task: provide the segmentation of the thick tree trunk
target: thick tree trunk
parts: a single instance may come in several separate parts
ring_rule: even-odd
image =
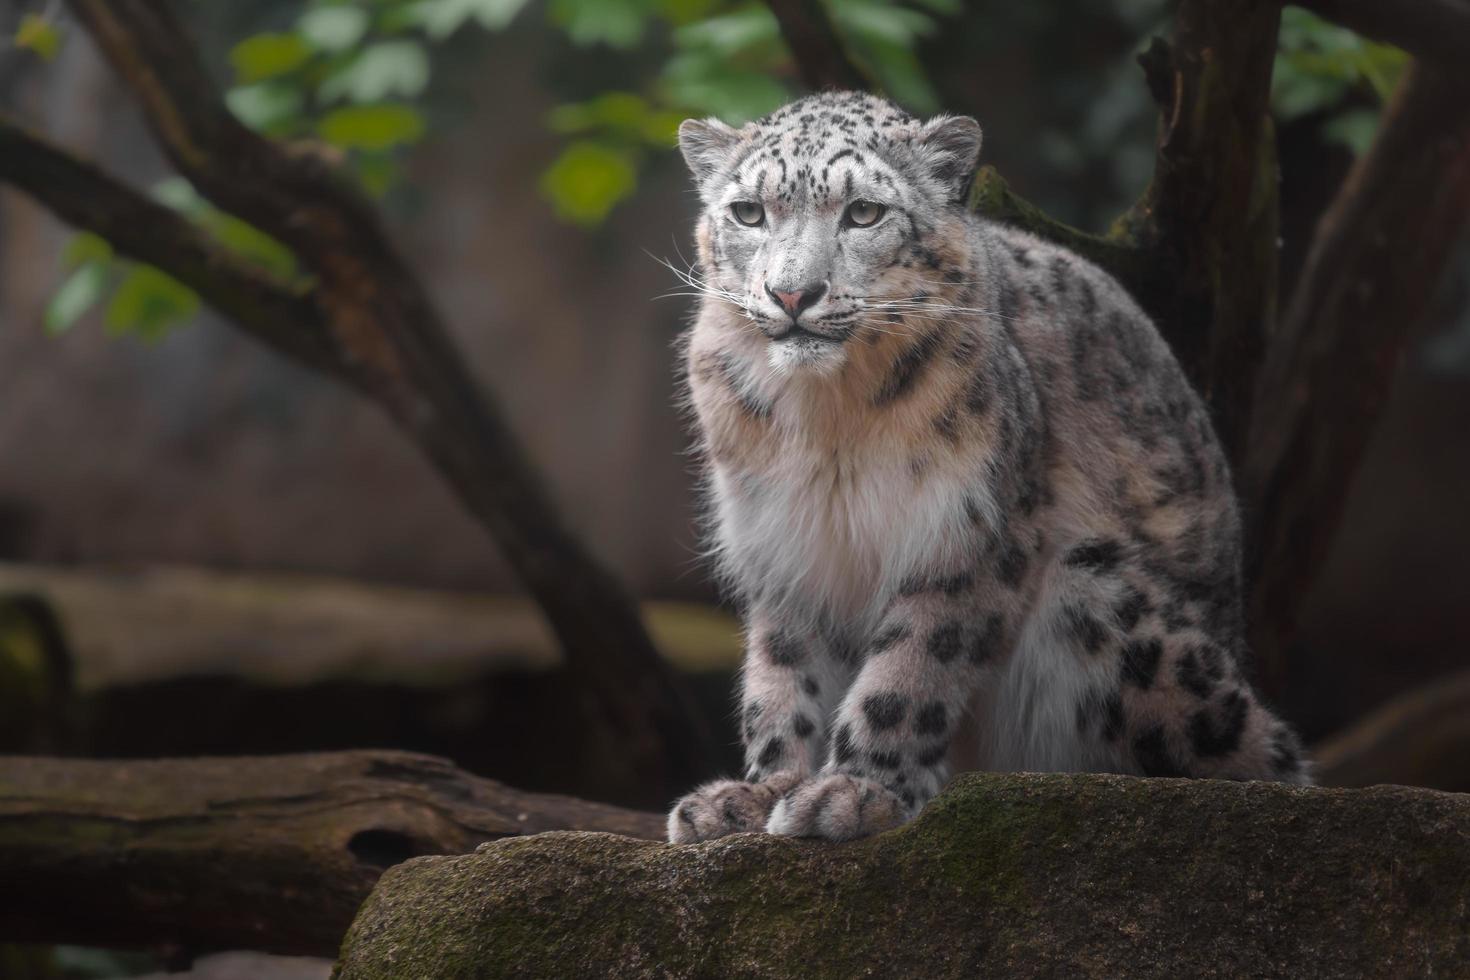
[[[1151,256],[1162,282],[1161,296],[1140,296],[1211,408],[1221,437],[1232,460],[1241,458],[1251,413],[1254,382],[1276,312],[1279,214],[1274,130],[1269,115],[1269,90],[1280,17],[1279,6],[1271,0],[1245,0],[1229,4],[1211,0],[1185,0],[1178,6],[1171,43],[1157,42],[1140,60],[1161,113],[1154,176],[1142,200],[1119,221],[1114,234],[1125,233]]]
[[[1244,510],[1254,525],[1246,579],[1254,584],[1247,617],[1268,693],[1279,693],[1289,683],[1307,683],[1314,666],[1291,649],[1297,614],[1330,553],[1354,475],[1396,374],[1402,350],[1427,312],[1450,255],[1470,219],[1470,77],[1463,69],[1411,64],[1370,150],[1356,163],[1318,227],[1300,279],[1260,377],[1249,450],[1240,473]]]
[[[528,977],[607,978],[1022,977],[1401,977],[1461,975],[1470,959],[1470,797],[1391,787],[1369,790],[1300,789],[1274,784],[1054,775],[964,776],[905,829],[846,846],[752,834],[681,848],[596,834],[556,834],[489,844],[470,856],[417,859],[390,870],[364,905],[342,948],[337,980]]]
[[[482,842],[558,829],[598,830],[657,840],[663,833],[662,817],[559,796],[530,794],[466,774],[440,759],[398,752],[365,751],[294,756],[119,762],[0,757],[0,940],[123,946],[171,944],[198,949],[245,949],[332,956],[356,910],[384,869],[416,855],[464,853]]]

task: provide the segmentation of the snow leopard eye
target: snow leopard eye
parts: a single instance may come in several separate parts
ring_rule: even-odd
[[[853,202],[847,209],[844,216],[844,222],[850,226],[865,227],[875,224],[886,212],[885,206],[871,201],[859,200]]]
[[[731,204],[730,209],[737,221],[746,226],[760,226],[764,221],[764,210],[760,204],[748,201],[738,201]]]

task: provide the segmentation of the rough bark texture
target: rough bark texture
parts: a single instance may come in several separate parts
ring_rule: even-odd
[[[1126,235],[1149,254],[1169,284],[1163,298],[1140,296],[1212,409],[1218,430],[1231,458],[1239,460],[1249,422],[1255,379],[1276,309],[1278,201],[1275,142],[1267,107],[1281,11],[1272,0],[1220,3],[1215,0],[1183,0],[1176,13],[1171,43],[1157,41],[1140,60],[1161,113],[1154,177],[1141,201],[1117,222],[1113,235]]]
[[[129,946],[167,944],[206,949],[243,949],[332,955],[359,905],[384,869],[415,855],[465,853],[481,842],[557,829],[599,830],[653,839],[663,835],[662,817],[568,798],[525,793],[464,773],[441,759],[405,753],[365,751],[294,756],[122,762],[0,757],[0,882],[0,940]]]
[[[900,831],[845,846],[749,834],[682,848],[596,834],[555,834],[490,844],[472,856],[425,858],[390,869],[366,903],[343,944],[338,979],[524,977],[712,978],[933,977],[1388,977],[1457,975],[1470,960],[1470,797],[1392,787],[1349,791],[1101,776],[965,776]]]
[[[1336,538],[1349,487],[1396,374],[1402,350],[1429,307],[1448,260],[1470,217],[1470,78],[1464,70],[1415,64],[1407,70],[1371,150],[1358,160],[1318,226],[1304,269],[1261,374],[1249,451],[1239,475],[1245,511],[1256,525],[1247,565],[1247,580],[1256,583],[1247,613],[1267,692],[1276,692],[1314,667],[1291,650],[1297,612]]]

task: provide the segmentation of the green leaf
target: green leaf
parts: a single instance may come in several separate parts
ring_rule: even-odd
[[[625,92],[608,92],[586,102],[563,105],[552,110],[548,117],[548,124],[554,131],[566,133],[584,131],[602,126],[635,131],[648,111],[648,103],[636,94]]]
[[[113,250],[109,242],[92,232],[80,232],[73,235],[63,249],[62,257],[63,267],[68,270],[74,270],[89,262],[107,262],[113,257]]]
[[[658,13],[666,20],[676,26],[707,18],[717,5],[717,0],[658,0]]]
[[[251,37],[237,44],[231,51],[229,57],[240,83],[247,84],[284,75],[302,66],[312,56],[311,48],[301,36],[293,33],[263,33]]]
[[[768,8],[762,4],[740,9],[724,15],[709,18],[677,29],[674,33],[675,44],[682,48],[703,48],[716,55],[730,57],[764,43],[775,44],[779,38],[779,26]]]
[[[150,196],[155,200],[169,207],[187,214],[196,215],[210,206],[186,178],[176,175],[160,179],[151,187]]]
[[[48,62],[54,59],[59,50],[62,38],[58,27],[41,14],[29,13],[21,17],[18,27],[14,36],[14,43],[17,48],[29,50]]]
[[[634,143],[647,143],[662,147],[674,146],[678,126],[684,117],[683,113],[652,108],[646,100],[636,94],[624,92],[607,92],[587,102],[564,104],[552,110],[547,119],[549,128],[556,132],[568,134],[585,133],[598,133],[606,137]]]
[[[385,154],[357,154],[353,161],[353,167],[363,188],[374,198],[383,198],[402,176],[401,168],[392,156]]]
[[[603,44],[618,48],[631,48],[641,39],[646,22],[655,9],[657,0],[551,0],[550,12],[552,19],[563,27],[574,44],[584,46]]]
[[[919,37],[932,33],[936,26],[932,18],[923,12],[872,0],[849,0],[833,8],[833,20],[839,30],[855,38],[908,47]]]
[[[677,145],[678,127],[685,117],[684,113],[670,110],[650,112],[643,122],[641,129],[642,136],[645,141],[660,147],[671,148]]]
[[[921,115],[931,114],[940,110],[939,101],[916,54],[908,45],[874,37],[869,37],[856,44],[856,49],[873,71],[882,88],[896,102]]]
[[[100,300],[108,285],[110,262],[104,259],[86,261],[75,268],[51,297],[44,315],[44,324],[46,332],[53,335],[60,334],[68,329],[89,309]]]
[[[1386,102],[1396,87],[1409,61],[1409,55],[1401,49],[1387,45],[1369,42],[1365,43],[1360,62],[1360,66],[1363,76],[1371,85],[1380,101]]]
[[[552,203],[559,218],[590,227],[599,224],[615,204],[632,193],[636,187],[636,166],[628,153],[600,143],[589,141],[577,141],[570,144],[542,176],[540,186],[543,193]]]
[[[381,41],[368,47],[324,80],[318,90],[319,99],[329,102],[345,99],[360,103],[378,102],[391,96],[412,98],[422,93],[428,82],[430,71],[428,55],[420,43],[408,40]]]
[[[1280,71],[1273,86],[1272,105],[1277,118],[1286,121],[1335,105],[1342,99],[1349,86],[1340,79],[1289,70]]]
[[[506,27],[525,6],[528,0],[426,0],[415,7],[415,16],[430,39],[440,40],[449,36],[467,21],[474,18],[486,30],[498,31]]]
[[[304,105],[304,96],[298,88],[279,79],[233,88],[226,93],[225,101],[232,113],[249,128],[272,135],[285,135],[299,123]]]
[[[1368,150],[1378,130],[1380,113],[1369,109],[1356,109],[1341,113],[1325,122],[1322,127],[1323,138],[1329,142],[1346,146],[1357,155],[1361,155]]]
[[[1295,8],[1283,10],[1273,77],[1272,106],[1278,117],[1287,120],[1316,111],[1335,108],[1353,90],[1369,89],[1379,101],[1384,101],[1396,86],[1409,57],[1400,49],[1366,40],[1350,31],[1328,23],[1309,13]]]
[[[275,239],[244,221],[215,207],[198,193],[188,179],[175,175],[156,181],[149,194],[157,201],[188,216],[224,246],[261,266],[267,271],[283,279],[290,279],[295,273],[296,265],[293,253]]]
[[[360,8],[351,6],[314,7],[304,12],[297,22],[297,29],[306,42],[320,51],[331,53],[341,52],[354,46],[362,39],[368,28],[370,19],[368,13]]]
[[[331,112],[318,123],[318,133],[329,142],[345,149],[380,151],[394,146],[413,143],[422,137],[425,127],[421,114],[410,106],[386,103],[378,105],[345,107]]]
[[[125,275],[107,308],[106,327],[111,335],[133,334],[150,341],[160,338],[170,328],[192,317],[198,312],[200,305],[197,295],[190,289],[154,267],[145,265],[133,265]]]
[[[918,4],[942,15],[959,15],[963,10],[963,0],[917,0]]]
[[[296,261],[293,253],[273,237],[231,214],[211,207],[200,219],[201,223],[211,235],[228,249],[252,261],[279,279],[288,280],[294,276],[296,269]]]
[[[740,124],[770,112],[787,101],[789,96],[785,87],[768,72],[733,67],[723,60],[703,53],[689,52],[670,59],[663,74],[662,83],[669,103],[687,108],[690,112],[717,116],[730,124]]]

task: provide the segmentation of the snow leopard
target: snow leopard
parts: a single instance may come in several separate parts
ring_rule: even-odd
[[[752,831],[848,841],[892,828],[914,817],[956,770],[1084,772],[1309,782],[1298,737],[1255,693],[1247,676],[1242,607],[1241,526],[1227,462],[1206,409],[1148,316],[1108,273],[1059,245],[979,216],[967,205],[982,139],[975,119],[947,114],[922,121],[874,94],[829,92],[803,98],[740,128],[712,119],[683,121],[678,140],[698,191],[697,263],[687,276],[700,305],[680,343],[704,480],[710,549],[720,580],[741,610],[745,640],[738,715],[746,763],[745,777],[704,784],[672,806],[666,829],[675,844]]]

